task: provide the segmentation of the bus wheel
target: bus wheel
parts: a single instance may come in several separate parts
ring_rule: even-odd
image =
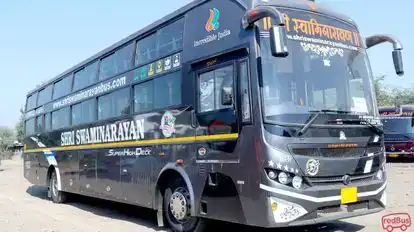
[[[65,192],[59,191],[57,187],[58,185],[56,170],[55,172],[53,169],[49,183],[49,190],[51,194],[51,198],[54,203],[61,203],[65,202],[67,197]]]
[[[165,217],[171,229],[175,232],[200,232],[204,230],[205,226],[205,222],[203,219],[191,216],[191,208],[190,195],[188,189],[186,185],[182,179],[176,179],[167,187],[164,193],[163,208]]]

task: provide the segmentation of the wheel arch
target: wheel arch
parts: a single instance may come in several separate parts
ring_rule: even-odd
[[[60,192],[62,190],[61,183],[61,178],[59,168],[55,165],[51,164],[50,166],[49,164],[48,170],[46,176],[46,186],[49,186],[51,178],[51,176],[54,170],[56,172],[57,180],[57,187]]]
[[[187,186],[190,196],[190,202],[193,207],[191,207],[191,215],[194,216],[196,215],[195,198],[194,190],[189,177],[185,170],[180,166],[178,166],[174,163],[167,163],[164,167],[160,172],[157,179],[154,189],[154,199],[153,204],[154,208],[159,210],[162,209],[162,201],[163,199],[162,192],[166,186],[166,183],[172,178],[176,178],[178,177],[183,179]]]

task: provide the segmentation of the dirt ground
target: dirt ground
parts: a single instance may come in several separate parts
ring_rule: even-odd
[[[166,231],[156,227],[156,221],[155,212],[131,206],[83,197],[77,197],[66,204],[54,204],[46,198],[47,194],[46,189],[42,187],[33,187],[23,177],[22,161],[18,156],[11,160],[3,160],[0,166],[0,232],[91,232],[138,231],[142,232],[159,231]],[[388,166],[389,183],[388,188],[387,210],[376,214],[316,226],[269,230],[260,230],[243,226],[220,223],[212,227],[209,231],[219,230],[242,231],[305,231],[309,232],[318,231],[367,231],[371,232],[384,231],[381,226],[381,217],[386,214],[404,212],[414,216],[414,164],[406,161],[392,161]],[[414,225],[407,229],[414,232]],[[401,231],[397,229],[393,231]]]

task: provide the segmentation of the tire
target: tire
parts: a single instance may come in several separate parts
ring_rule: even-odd
[[[64,192],[58,190],[57,187],[57,175],[55,170],[53,170],[51,174],[51,175],[49,183],[49,189],[51,198],[54,203],[63,203],[65,202],[67,198],[67,194]]]
[[[163,209],[164,217],[168,225],[172,231],[177,232],[203,232],[206,226],[206,222],[204,219],[190,216],[191,210],[190,196],[188,189],[185,183],[182,179],[176,179],[164,190]],[[185,217],[183,220],[179,220],[174,216],[172,212],[180,213],[182,215],[176,215],[180,218],[184,216]],[[175,202],[175,207],[170,205],[170,201]],[[181,208],[181,212],[178,212],[177,207],[180,206]],[[181,207],[183,201],[187,207]],[[186,213],[182,213],[183,208]]]

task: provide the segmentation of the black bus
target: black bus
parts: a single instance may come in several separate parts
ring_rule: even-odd
[[[392,43],[394,50],[392,55],[397,75],[403,75],[401,43],[395,38],[383,34],[362,38],[354,21],[308,0],[271,0],[263,1],[241,0],[197,0],[181,8],[73,67],[27,94],[24,151],[24,175],[32,184],[48,185],[50,198],[57,203],[64,202],[69,192],[156,209],[159,226],[167,226],[176,231],[201,231],[210,219],[264,227],[282,227],[311,224],[378,212],[385,208],[386,184],[384,142],[366,49],[384,42]]]
[[[392,158],[403,157],[411,158],[414,157],[414,105],[410,104],[408,105],[388,106],[380,107],[379,111],[381,118],[382,123],[384,126],[384,143],[387,156]]]

